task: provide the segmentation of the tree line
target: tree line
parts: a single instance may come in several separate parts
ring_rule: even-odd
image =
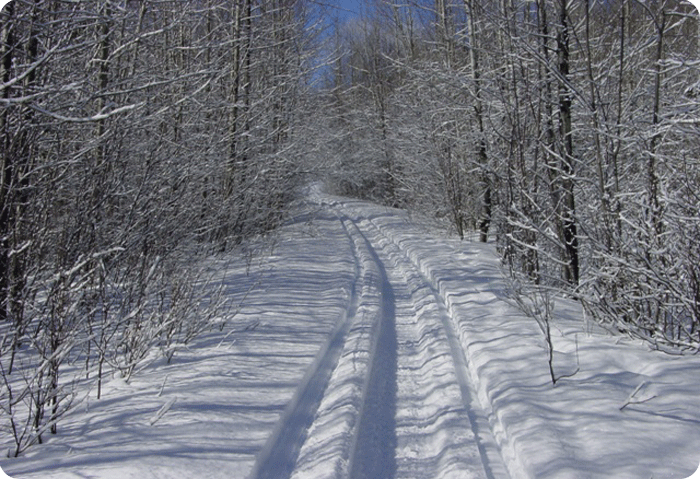
[[[227,301],[205,286],[211,275],[201,262],[207,255],[235,248],[253,237],[264,234],[278,226],[301,178],[302,131],[308,76],[312,73],[318,11],[310,3],[293,0],[53,0],[13,0],[0,13],[0,326],[0,411],[3,433],[14,437],[13,456],[57,430],[58,420],[72,406],[73,386],[79,381],[92,381],[99,399],[104,374],[118,371],[127,379],[141,360],[156,349],[169,359],[178,344],[184,344],[210,325]]]
[[[367,0],[361,17],[332,23],[328,2],[301,0],[13,0],[0,13],[0,429],[14,439],[14,456],[56,431],[59,420],[73,405],[75,385],[89,383],[99,398],[106,374],[133,375],[138,364],[155,351],[170,359],[178,347],[214,325],[227,305],[203,259],[212,253],[227,253],[277,228],[308,173],[323,173],[326,183],[337,191],[447,218],[459,236],[495,240],[506,266],[518,280],[564,291],[583,302],[586,312],[600,322],[662,344],[696,350],[700,339],[700,130],[700,47],[697,10],[680,0]]]
[[[424,211],[448,219],[460,237],[474,233],[483,241],[494,237],[507,269],[520,280],[564,291],[583,302],[586,313],[602,323],[661,344],[696,350],[700,337],[700,97],[700,37],[698,12],[691,3],[681,0],[367,0],[363,15],[335,31],[335,60],[325,73],[327,159],[329,181],[337,191]]]

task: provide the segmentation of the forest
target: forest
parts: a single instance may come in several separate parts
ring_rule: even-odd
[[[699,149],[700,42],[698,10],[686,1],[534,1],[436,0],[432,2],[380,2],[368,7],[369,14],[334,31],[337,55],[327,72],[326,89],[329,117],[322,138],[324,157],[332,163],[329,181],[339,192],[444,217],[460,237],[497,241],[504,265],[518,284],[536,284],[540,292],[563,291],[582,302],[587,313],[599,321],[649,340],[695,350],[700,336],[700,244]]]
[[[659,348],[696,352],[700,339],[700,17],[689,1],[675,0],[367,0],[359,17],[340,21],[332,4],[307,0],[13,0],[0,13],[0,385],[0,414],[14,440],[16,456],[57,430],[60,419],[72,406],[72,386],[78,381],[95,381],[98,399],[104,371],[120,371],[127,380],[144,357],[156,350],[167,358],[202,332],[215,326],[228,301],[209,287],[216,279],[203,260],[213,255],[244,254],[249,241],[273,233],[308,183],[321,180],[328,191],[435,216],[466,240],[496,242],[505,268],[523,289],[566,294],[580,302],[589,317],[614,329],[643,338]],[[82,364],[80,377],[61,375],[66,364]]]

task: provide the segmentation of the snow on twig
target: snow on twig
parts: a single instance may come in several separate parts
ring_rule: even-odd
[[[149,421],[149,425],[152,426],[166,414],[170,409],[175,402],[177,397],[171,397],[159,410]]]

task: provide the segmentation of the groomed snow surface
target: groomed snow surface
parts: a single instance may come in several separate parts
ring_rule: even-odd
[[[2,471],[15,478],[377,478],[687,478],[700,463],[700,357],[671,355],[652,350],[642,342],[610,334],[587,323],[577,303],[558,299],[552,329],[555,373],[562,378],[552,386],[543,335],[536,322],[512,305],[493,245],[450,239],[417,223],[406,212],[312,192],[283,230],[273,254],[252,264],[217,262],[233,301],[243,302],[239,313],[176,353],[169,365],[154,354],[128,382],[113,376],[98,401],[94,391],[81,391],[82,402],[59,425],[59,433],[19,458],[1,458]],[[9,448],[11,438],[1,438]]]

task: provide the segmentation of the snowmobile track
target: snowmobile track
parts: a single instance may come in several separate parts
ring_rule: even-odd
[[[357,312],[359,300],[358,292],[366,278],[361,277],[361,269],[360,260],[353,244],[355,276],[351,289],[347,308],[328,340],[321,349],[302,380],[296,392],[279,421],[276,428],[263,449],[257,456],[255,464],[248,477],[260,479],[267,478],[278,479],[290,477],[294,469],[300,449],[305,440],[309,429],[317,413],[319,405],[328,385],[333,371],[337,365],[347,338],[348,332]]]
[[[356,215],[349,204],[321,201],[319,205],[337,217],[354,251],[355,279],[346,311],[308,371],[262,452],[258,455],[251,478],[426,478],[431,477],[486,478],[501,477],[503,469],[499,467],[496,476],[491,466],[494,454],[487,453],[482,440],[490,433],[487,422],[476,407],[465,356],[443,298],[405,251],[371,219]]]
[[[395,296],[385,268],[373,246],[354,222],[350,220],[350,225],[362,241],[379,273],[379,288],[381,296],[380,312],[376,325],[376,330],[370,355],[370,364],[366,382],[363,392],[363,398],[358,425],[355,433],[350,458],[349,477],[353,479],[384,477],[394,477],[396,466],[394,451],[396,447],[396,385],[397,347],[395,314]]]
[[[405,276],[413,278],[414,288],[427,288],[431,300],[435,306],[449,347],[454,370],[459,387],[465,413],[474,436],[475,444],[478,450],[484,475],[489,478],[500,477],[506,477],[507,473],[501,457],[494,451],[488,451],[486,444],[495,444],[489,421],[477,399],[476,388],[472,381],[467,362],[467,356],[455,328],[457,323],[450,313],[445,300],[437,288],[430,279],[423,274],[420,267],[398,243],[370,219],[366,223],[371,226],[380,238],[387,243],[387,248],[397,263],[397,267],[403,270]]]

